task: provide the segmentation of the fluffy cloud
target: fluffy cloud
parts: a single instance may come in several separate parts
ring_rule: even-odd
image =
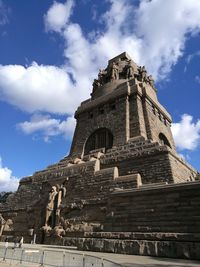
[[[172,131],[175,141],[176,145],[179,150],[183,150],[185,149],[190,150],[194,150],[199,145],[200,137],[200,121],[199,119],[196,123],[194,122],[193,121],[193,117],[187,114],[185,114],[181,117],[181,121],[178,123],[173,123],[172,126]]]
[[[188,0],[167,0],[169,1],[162,0],[158,1],[158,0],[149,1],[143,0],[137,12],[137,33],[142,39],[142,50],[141,52],[143,57],[143,61],[154,75],[160,77],[164,77],[170,71],[172,66],[177,63],[177,61],[183,53],[185,44],[188,34],[194,34],[200,31],[200,2],[197,0],[186,1]]]
[[[72,10],[73,2],[74,1],[70,0],[64,4],[56,2],[54,2],[52,6],[50,8],[45,16],[45,22],[46,30],[52,30],[60,32],[63,27],[65,26],[68,20]]]
[[[19,184],[19,179],[18,179],[12,175],[12,171],[8,168],[7,167],[3,167],[2,160],[1,156],[0,159],[0,192],[16,191]]]
[[[51,118],[49,115],[35,114],[31,117],[30,121],[26,121],[17,125],[17,127],[21,130],[26,134],[33,134],[37,133],[37,136],[42,136],[43,139],[47,142],[49,141],[51,137],[58,135],[62,135],[66,138],[71,138],[72,135],[74,130],[75,124],[75,119],[72,117],[68,117],[65,121],[61,121],[58,119]]]
[[[10,65],[4,66],[0,65],[0,97],[11,104],[16,106],[25,111],[30,112],[34,112],[38,110],[43,111],[54,113],[71,113],[75,108],[77,102],[73,100],[77,98],[80,102],[79,95],[77,96],[74,86],[67,74],[63,69],[53,66],[47,66],[39,65],[34,62],[29,67],[25,67],[18,65]]]

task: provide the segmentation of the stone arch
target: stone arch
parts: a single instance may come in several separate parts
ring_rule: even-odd
[[[85,144],[85,148],[84,153],[85,155],[89,154],[90,151],[102,148],[105,148],[106,150],[110,148],[112,148],[113,144],[113,135],[109,129],[105,128],[100,128],[96,130],[90,135]]]
[[[171,148],[171,145],[166,136],[162,133],[160,133],[159,136],[159,140],[162,145],[166,145]]]

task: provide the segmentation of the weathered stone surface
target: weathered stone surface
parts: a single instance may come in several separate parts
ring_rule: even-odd
[[[2,229],[2,240],[6,235],[13,236],[24,236],[26,242],[30,242],[32,238],[30,232],[37,235],[37,242],[41,243],[74,245],[81,249],[89,250],[170,257],[178,257],[199,259],[200,251],[200,194],[200,181],[195,181],[196,171],[177,155],[170,127],[171,117],[158,101],[152,77],[148,75],[144,67],[137,66],[125,52],[109,61],[107,67],[99,72],[98,78],[94,80],[91,98],[81,103],[75,114],[77,123],[71,148],[70,154],[55,164],[49,166],[44,170],[36,172],[33,176],[23,178],[16,193],[8,196],[6,203],[0,204],[0,211],[6,223]]]

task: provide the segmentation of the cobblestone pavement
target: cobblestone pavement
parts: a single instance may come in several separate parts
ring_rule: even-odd
[[[180,259],[163,258],[151,257],[147,256],[129,255],[119,254],[109,253],[105,253],[93,252],[85,251],[69,250],[72,252],[77,253],[81,253],[106,259],[121,264],[126,267],[200,267],[200,261],[196,261]],[[52,253],[49,253],[50,261],[55,259],[55,251],[62,252],[60,251],[66,248],[64,247],[55,246],[43,245],[36,245],[24,244],[24,248],[31,249],[42,249],[46,250],[47,249],[52,251]],[[0,259],[0,267],[14,266],[33,267],[39,266],[39,264],[31,264],[27,263],[19,264],[19,260],[18,262],[14,262],[9,260],[6,260],[6,262],[2,262],[2,259]],[[0,243],[0,246],[4,244]],[[12,246],[11,243],[10,246]]]

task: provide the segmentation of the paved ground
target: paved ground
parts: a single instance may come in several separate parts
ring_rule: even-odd
[[[110,253],[86,252],[74,250],[70,250],[71,253],[83,253],[87,255],[95,256],[101,258],[107,259],[112,261],[124,265],[122,266],[131,267],[129,266],[136,267],[181,267],[179,266],[186,267],[200,267],[200,261],[195,261],[179,259],[161,258],[145,256],[130,255],[116,254]],[[63,250],[64,247],[53,246],[39,245],[34,245],[26,244],[25,243],[24,248],[29,249],[44,249],[49,251],[48,256],[49,261],[52,262],[57,258],[61,257],[56,255],[61,255],[61,249]],[[0,267],[16,266],[21,264],[18,263],[20,262],[15,262],[8,260],[6,262],[2,262],[0,258]],[[40,265],[36,264],[38,265],[33,264],[31,265],[26,263],[20,266],[29,267],[27,266],[35,267]],[[2,248],[1,245],[3,244],[0,244],[0,249]],[[87,263],[86,266],[87,267]]]

